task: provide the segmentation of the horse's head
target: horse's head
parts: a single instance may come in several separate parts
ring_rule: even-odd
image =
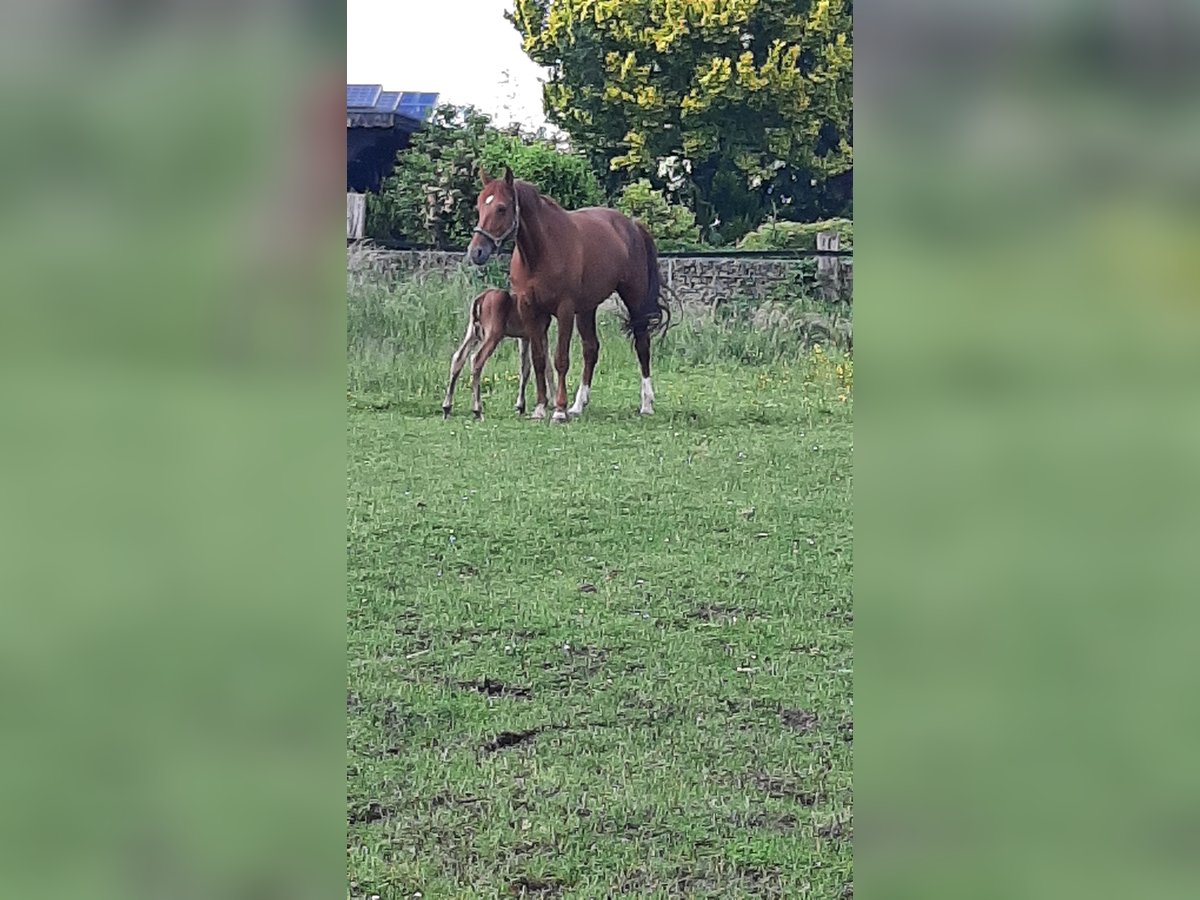
[[[503,178],[492,178],[484,169],[480,169],[482,189],[477,199],[477,206],[479,219],[467,252],[468,260],[479,266],[484,265],[509,237],[515,238],[519,225],[520,213],[517,193],[511,169],[506,165]]]

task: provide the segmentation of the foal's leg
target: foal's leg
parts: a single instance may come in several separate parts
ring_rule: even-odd
[[[569,367],[569,357],[570,343],[574,326],[574,312],[560,312],[558,317],[557,344],[555,360],[555,366],[559,381],[555,398],[555,410],[552,417],[553,422],[562,423],[567,421],[566,407],[567,403],[567,374]]]
[[[473,412],[476,419],[482,419],[481,392],[481,376],[482,370],[487,360],[503,339],[503,332],[497,333],[493,332],[486,335],[482,346],[476,355],[473,362],[472,376]]]
[[[443,410],[444,418],[448,419],[451,413],[452,405],[452,399],[460,373],[466,361],[475,342],[476,334],[474,322],[469,322],[466,334],[461,344],[452,356],[448,386],[443,404]]]
[[[598,357],[599,343],[596,327],[596,312],[594,308],[591,312],[579,313],[576,317],[576,324],[580,334],[583,347],[583,366],[582,379],[572,406],[568,411],[569,415],[576,416],[581,415],[584,409],[589,402],[592,377]]]
[[[524,414],[526,409],[526,389],[532,368],[531,347],[529,340],[525,338],[518,338],[518,349],[520,364],[520,373],[518,395],[515,409],[519,415]]]

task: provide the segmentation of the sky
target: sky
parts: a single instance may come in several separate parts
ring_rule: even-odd
[[[544,70],[531,61],[522,50],[520,36],[502,14],[513,6],[512,0],[347,0],[347,83],[381,84],[385,90],[437,92],[440,102],[475,105],[501,125],[516,120],[533,129],[546,124],[540,99]]]

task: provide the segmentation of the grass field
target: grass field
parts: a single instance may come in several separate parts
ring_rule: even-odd
[[[801,352],[784,332],[749,332],[735,321],[686,321],[655,348],[656,416],[637,416],[639,376],[633,350],[607,320],[591,403],[582,419],[564,427],[518,419],[512,411],[516,365],[512,341],[492,359],[480,424],[469,418],[469,380],[460,385],[453,420],[440,421],[446,365],[477,284],[453,280],[350,286],[348,534],[348,897],[852,897],[852,740],[851,454],[852,362],[832,352]],[[579,366],[577,342],[570,384],[575,387]]]

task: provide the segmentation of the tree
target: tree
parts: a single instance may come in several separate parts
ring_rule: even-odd
[[[544,140],[515,131],[495,129],[488,116],[471,107],[440,106],[428,123],[414,134],[409,148],[399,152],[393,174],[384,180],[379,192],[368,198],[367,232],[371,237],[399,239],[442,246],[466,245],[477,221],[475,204],[480,188],[478,170],[481,164],[495,173],[508,164],[518,178],[529,180],[567,209],[602,203],[603,194],[599,181],[584,157],[560,152]]]
[[[743,233],[773,211],[786,219],[846,213],[852,167],[852,0],[517,0],[509,18],[523,38],[526,53],[551,73],[543,91],[547,117],[593,156],[593,164],[609,173],[608,190],[645,176],[691,204],[706,225],[719,220],[728,239],[732,219]]]

